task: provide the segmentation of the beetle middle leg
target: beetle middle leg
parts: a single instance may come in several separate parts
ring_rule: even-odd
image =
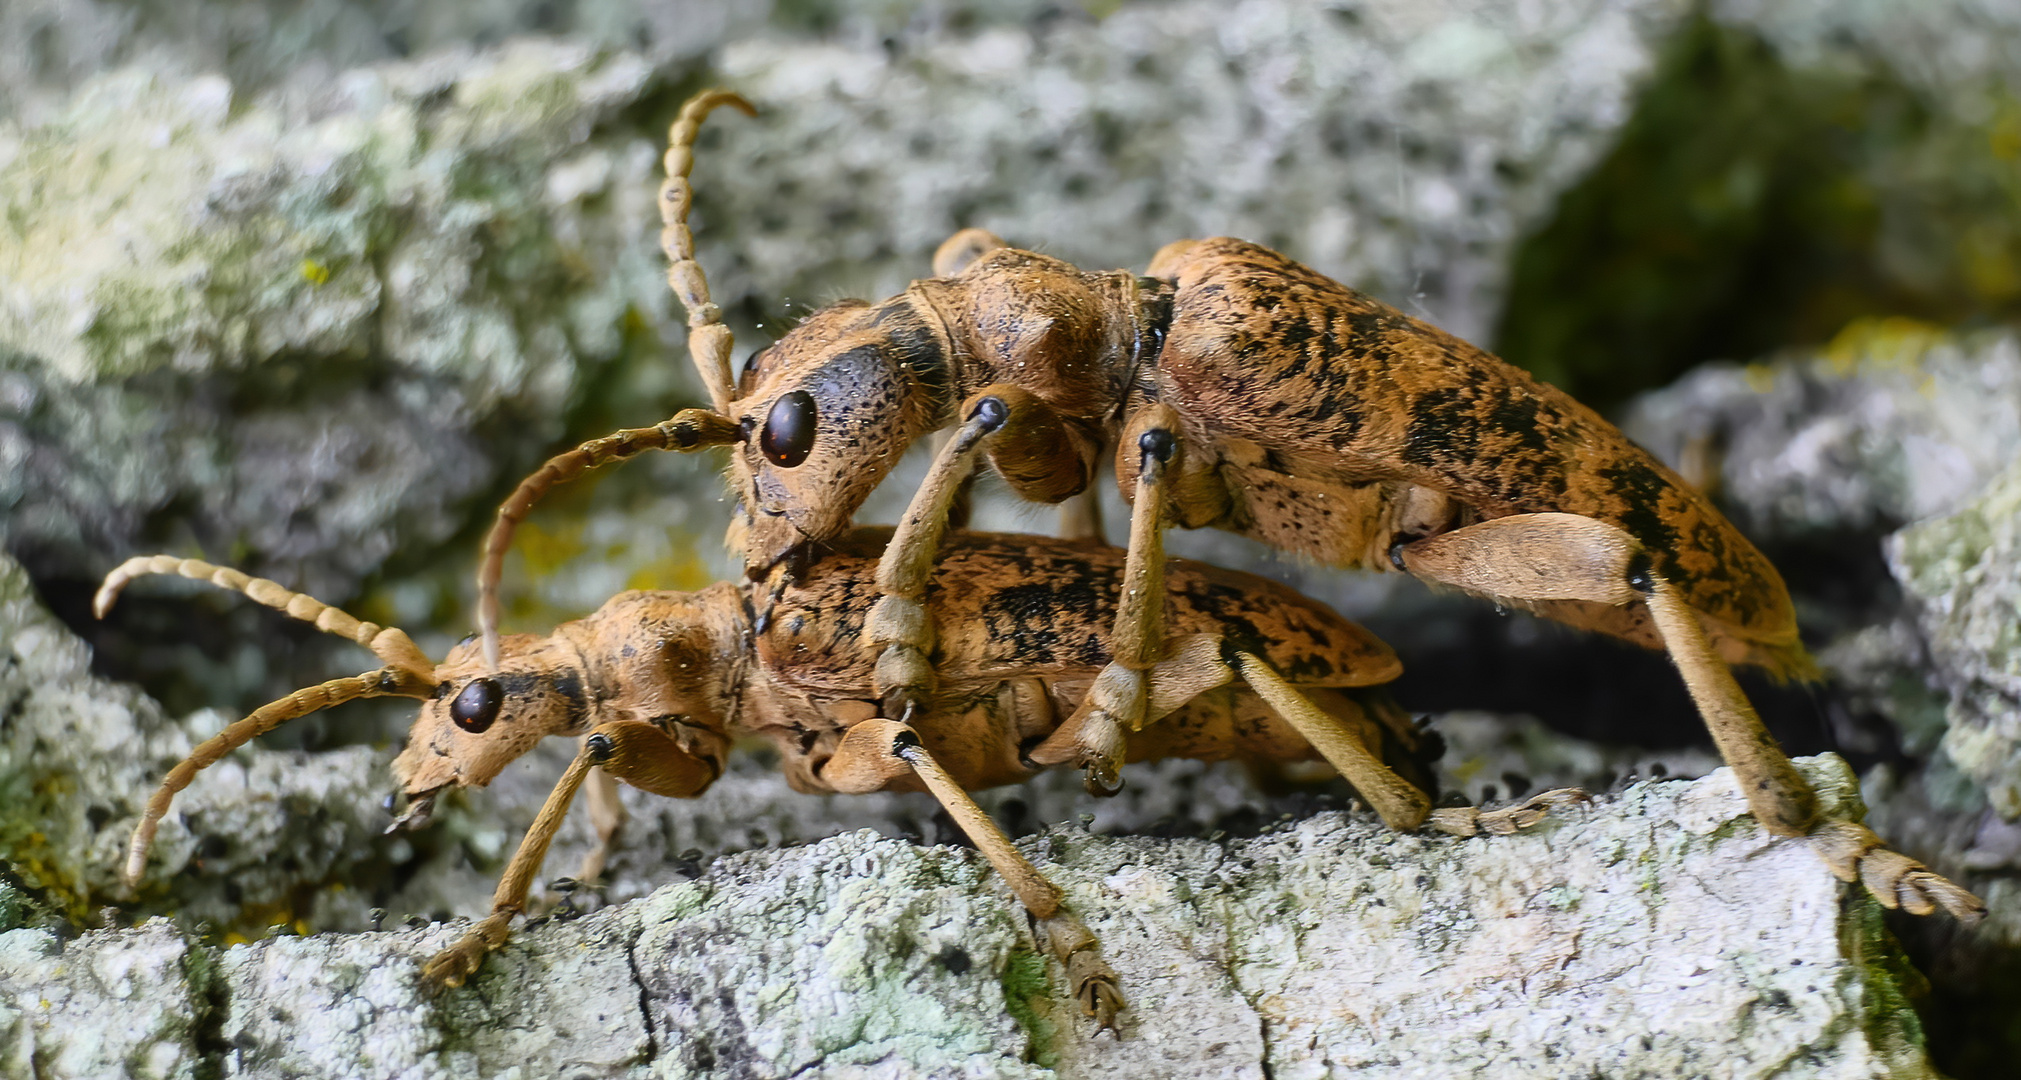
[[[1111,639],[1112,660],[1098,675],[1072,724],[1090,792],[1111,795],[1118,789],[1124,730],[1136,731],[1152,720],[1147,672],[1167,658],[1163,532],[1169,516],[1186,524],[1215,519],[1227,510],[1227,491],[1217,476],[1207,469],[1189,466],[1177,412],[1155,403],[1135,412],[1126,426],[1118,456],[1118,471],[1126,480],[1134,471],[1134,495],[1124,577]]]
[[[873,677],[884,715],[902,720],[916,714],[935,686],[930,658],[937,638],[922,601],[954,506],[980,455],[987,454],[999,473],[1022,495],[1035,501],[1056,502],[1085,490],[1091,478],[1098,442],[1031,392],[1012,384],[993,384],[969,396],[962,409],[963,422],[936,456],[921,487],[910,502],[879,563],[876,580],[881,595],[866,623],[865,634],[873,648],[881,648]]]
[[[586,884],[595,882],[601,877],[611,854],[615,849],[617,836],[628,819],[615,778],[603,769],[593,768],[586,780],[589,814],[598,842],[585,857],[577,874],[577,879]]]
[[[822,779],[840,792],[866,792],[882,789],[893,780],[912,776],[930,792],[987,859],[1038,924],[1043,943],[1063,965],[1073,994],[1085,1013],[1104,1027],[1116,1028],[1116,1014],[1125,1007],[1115,972],[1101,959],[1096,939],[1081,921],[1063,907],[1061,891],[1019,852],[1011,840],[926,749],[913,728],[889,719],[875,718],[851,726],[822,770]]]
[[[1679,588],[1656,573],[1639,543],[1617,526],[1580,515],[1545,513],[1500,517],[1416,541],[1399,541],[1391,556],[1399,568],[1426,579],[1514,603],[1574,600],[1621,606],[1643,602],[1724,759],[1733,770],[1752,813],[1772,834],[1806,838],[1841,880],[1860,881],[1884,905],[1926,914],[1940,906],[1965,922],[1984,915],[1983,901],[1912,860],[1885,848],[1871,832],[1852,822],[1822,820],[1815,792],[1767,731]]]
[[[695,797],[719,776],[721,763],[691,754],[658,728],[645,721],[629,720],[601,724],[582,740],[582,746],[543,805],[496,887],[491,913],[423,967],[424,979],[435,985],[458,987],[481,966],[485,957],[505,943],[512,918],[523,911],[531,886],[576,794],[592,773],[599,771],[656,794],[677,798]]]

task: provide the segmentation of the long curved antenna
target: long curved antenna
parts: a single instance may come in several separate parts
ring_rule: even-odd
[[[496,521],[486,538],[477,575],[477,621],[487,668],[495,673],[498,664],[500,603],[498,590],[504,559],[517,528],[545,493],[593,468],[628,459],[651,450],[692,451],[739,441],[743,436],[736,423],[705,409],[689,409],[651,428],[624,429],[551,458],[524,480],[498,510]]]
[[[721,323],[721,309],[711,301],[704,272],[695,257],[693,237],[686,221],[693,201],[689,176],[693,163],[693,146],[704,119],[717,108],[726,104],[753,117],[757,109],[739,95],[723,89],[709,89],[688,100],[669,130],[669,146],[662,161],[667,178],[661,187],[659,203],[663,221],[661,245],[670,262],[667,283],[689,312],[689,353],[718,413],[726,413],[735,387],[730,375],[731,331]]]
[[[150,845],[175,795],[187,787],[198,773],[256,737],[288,721],[356,699],[386,696],[429,697],[433,680],[420,673],[391,665],[353,677],[333,680],[301,690],[265,706],[202,743],[172,769],[150,800],[132,835],[122,876],[129,887],[137,885],[144,871]]]
[[[171,770],[148,804],[132,835],[122,876],[130,887],[137,884],[144,870],[148,848],[175,795],[187,787],[198,773],[254,738],[290,720],[358,698],[401,696],[424,699],[433,695],[435,666],[404,631],[360,620],[342,610],[268,580],[195,559],[158,555],[133,557],[107,575],[93,600],[94,616],[104,618],[126,586],[136,578],[154,574],[175,574],[231,590],[370,649],[387,666],[358,676],[328,681],[268,704],[198,746]]]
[[[127,584],[136,578],[156,574],[175,574],[244,594],[255,601],[368,648],[389,666],[424,682],[432,681],[434,665],[403,630],[360,620],[342,610],[267,579],[253,577],[235,569],[169,555],[134,556],[107,575],[93,599],[94,617],[104,619]]]
[[[709,394],[714,411],[689,409],[654,427],[622,430],[551,458],[522,482],[502,506],[484,545],[477,574],[477,625],[487,668],[496,672],[499,653],[499,587],[505,555],[518,525],[547,491],[596,467],[625,460],[651,450],[689,451],[740,441],[743,433],[725,415],[735,388],[729,372],[733,336],[710,297],[705,275],[694,255],[694,241],[686,220],[693,202],[689,178],[693,163],[693,146],[705,118],[718,107],[728,105],[750,116],[757,111],[745,98],[727,90],[711,88],[687,100],[671,127],[663,164],[667,175],[659,199],[663,223],[661,245],[669,259],[668,285],[689,313],[689,355]]]

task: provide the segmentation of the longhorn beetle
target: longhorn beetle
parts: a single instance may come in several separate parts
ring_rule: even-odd
[[[481,634],[495,640],[496,578],[514,524],[549,486],[588,467],[653,449],[732,445],[730,479],[744,506],[747,573],[800,568],[849,527],[853,514],[913,439],[953,426],[877,570],[881,598],[866,627],[885,715],[910,716],[933,693],[937,636],[959,630],[929,618],[922,603],[958,492],[981,456],[1023,497],[1055,503],[1084,493],[1108,453],[1132,510],[1125,591],[1116,618],[1116,653],[1077,712],[1035,761],[1079,764],[1093,789],[1114,789],[1121,734],[1147,725],[1147,672],[1168,656],[1162,530],[1169,525],[1226,529],[1335,566],[1392,570],[1668,652],[1759,820],[1775,834],[1807,839],[1841,880],[1862,882],[1885,906],[1976,919],[1985,910],[1978,898],[1883,845],[1864,825],[1822,819],[1816,796],[1764,727],[1727,666],[1746,662],[1782,679],[1814,676],[1777,570],[1700,493],[1590,409],[1480,349],[1260,246],[1229,238],[1174,242],[1156,253],[1146,273],[1085,271],[971,228],[953,236],[934,255],[934,276],[881,303],[847,301],[817,312],[753,358],[736,384],[729,375],[730,336],[710,302],[686,222],[693,137],[704,115],[737,96],[712,90],[690,101],[672,128],[661,199],[671,283],[690,311],[691,349],[713,405],[555,457],[502,507],[479,572]]]
[[[457,986],[502,944],[574,795],[584,783],[622,781],[665,797],[699,797],[720,775],[733,737],[753,733],[776,745],[788,783],[801,792],[930,791],[1027,907],[1085,1011],[1110,1027],[1123,999],[1087,928],[1062,907],[1062,897],[966,793],[1031,777],[1113,653],[1109,636],[1125,570],[1122,551],[1096,542],[962,533],[949,538],[927,608],[955,630],[942,638],[938,689],[905,723],[880,716],[870,660],[859,644],[877,595],[871,579],[889,530],[861,530],[842,536],[815,572],[791,582],[719,584],[695,593],[629,591],[546,637],[510,635],[493,664],[470,639],[433,664],[402,630],[370,624],[275,583],[192,559],[138,556],[109,574],[94,602],[101,618],[135,576],[175,573],[230,589],[372,649],[384,667],[300,691],[260,709],[199,746],[169,773],[134,830],[124,874],[137,885],[154,834],[175,794],[226,753],[286,721],[360,697],[405,696],[424,702],[404,750],[392,764],[410,806],[394,827],[418,826],[446,789],[485,785],[547,735],[582,735],[583,742],[499,882],[491,914],[424,968],[430,981]],[[1116,753],[1130,760],[1170,757],[1267,762],[1325,757],[1394,829],[1430,826],[1457,835],[1518,830],[1583,793],[1561,789],[1486,815],[1471,807],[1431,810],[1416,726],[1378,688],[1401,671],[1393,651],[1366,631],[1286,587],[1244,574],[1176,560],[1169,568],[1171,656],[1146,673],[1157,724],[1129,734]],[[592,786],[592,814],[607,849],[623,819],[613,785],[600,799]]]

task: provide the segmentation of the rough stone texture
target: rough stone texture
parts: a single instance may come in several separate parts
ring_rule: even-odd
[[[9,809],[0,820],[0,845],[14,881],[47,906],[76,920],[119,894],[116,878],[126,835],[166,769],[227,720],[211,710],[174,722],[140,690],[92,676],[87,647],[38,605],[22,567],[0,555],[0,716],[0,799]],[[360,858],[379,858],[371,843],[382,824],[373,796],[386,785],[378,755],[363,747],[344,748],[315,756],[254,747],[216,765],[179,799],[155,846],[154,879],[143,895],[189,917],[231,926],[246,919],[244,904],[284,921],[285,900],[302,883],[341,880]],[[172,900],[163,894],[167,880],[175,881]]]
[[[0,135],[0,198],[13,225],[0,240],[0,342],[7,393],[0,453],[7,463],[8,546],[52,570],[76,571],[145,535],[222,552],[239,546],[285,566],[310,589],[346,592],[396,551],[438,544],[462,524],[443,512],[494,479],[477,426],[517,409],[541,421],[515,435],[559,433],[553,402],[568,400],[580,366],[615,356],[628,308],[660,305],[663,272],[628,239],[654,231],[653,192],[642,182],[604,193],[608,160],[578,153],[592,127],[638,97],[651,74],[641,61],[564,44],[524,42],[479,56],[452,56],[346,74],[309,108],[234,101],[232,87],[216,77],[174,83],[133,68],[96,78],[48,124]],[[600,203],[594,222],[579,211],[587,198]]]
[[[1955,513],[1916,524],[1889,538],[1890,564],[1911,595],[1921,603],[1921,620],[1941,682],[1951,695],[1942,747],[1961,770],[1985,787],[1994,809],[2010,823],[2021,818],[2021,617],[2021,467],[2011,464],[1977,497]]]
[[[34,1060],[41,1076],[189,1075],[206,1055],[232,1075],[861,1077],[1198,1075],[1210,1077],[1680,1075],[1811,1077],[1928,1077],[1901,979],[1868,900],[1847,897],[1808,849],[1762,835],[1724,770],[1694,782],[1640,783],[1520,837],[1470,840],[1389,834],[1370,819],[1329,812],[1238,842],[1109,838],[1063,828],[1021,842],[1099,934],[1131,1000],[1121,1038],[1096,1033],[1062,1000],[1057,968],[1037,958],[1025,924],[975,853],[850,833],[794,849],[740,854],[636,904],[528,928],[465,989],[431,996],[416,984],[417,961],[451,940],[458,927],[290,938],[222,948],[187,945],[164,923],[64,942],[45,929],[0,934],[0,1001],[18,1059]],[[1857,813],[1853,780],[1840,763],[1804,763],[1832,804]],[[141,1064],[106,1033],[157,1014],[162,1041]],[[217,1037],[195,1044],[191,1032],[214,1023]]]
[[[1898,320],[1857,324],[1822,351],[1773,363],[1705,366],[1671,387],[1638,399],[1624,425],[1633,438],[1675,464],[1695,455],[1718,466],[1712,481],[1736,523],[1756,537],[1781,538],[1831,530],[1877,532],[1954,509],[2021,452],[2021,340],[2006,332],[1958,337]]]
[[[121,932],[93,932],[67,942],[47,930],[12,930],[0,934],[0,1070],[10,1077],[112,1077],[161,1078],[193,1076],[199,1060],[198,1037],[210,959],[164,920]]]

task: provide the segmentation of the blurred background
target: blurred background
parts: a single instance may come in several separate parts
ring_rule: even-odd
[[[702,261],[747,355],[825,302],[899,292],[949,233],[972,224],[1089,268],[1138,267],[1172,238],[1227,234],[1257,240],[1493,350],[1582,398],[1714,494],[1787,575],[1827,684],[1750,688],[1793,752],[1840,751],[1863,773],[1876,829],[1995,902],[1986,926],[1896,925],[1930,982],[1922,1009],[1938,1066],[1960,1076],[1995,1076],[2021,1047],[2021,926],[2012,881],[2021,850],[2021,633],[2014,616],[2021,472],[2021,9],[1999,0],[1463,2],[780,0],[770,3],[7,0],[0,14],[0,647],[0,847],[8,886],[48,917],[83,918],[109,886],[109,857],[165,760],[256,704],[364,666],[360,650],[225,594],[169,585],[137,586],[103,624],[87,608],[100,575],[128,555],[164,551],[229,563],[410,631],[435,656],[470,630],[470,574],[480,533],[510,486],[553,451],[699,403],[657,247],[656,180],[666,123],[687,93],[724,83],[762,110],[712,119],[697,153],[695,227]],[[1187,535],[1175,549],[1298,583],[1396,642],[1410,669],[1397,696],[1449,732],[1448,784],[1473,800],[1562,781],[1606,788],[1637,772],[1709,769],[1702,730],[1665,660],[1385,578],[1317,570],[1221,535]],[[372,840],[383,765],[406,711],[359,704],[276,732],[243,768],[281,791],[285,811],[248,824],[231,794],[189,795],[212,840],[165,830],[163,858],[191,872],[153,903],[235,926],[355,926],[367,908],[476,910],[514,821],[511,790],[393,851]],[[507,629],[543,630],[627,587],[695,588],[731,573],[716,463],[665,454],[558,491],[522,533],[506,576]],[[635,804],[662,847],[620,867],[616,894],[643,892],[684,860],[865,823],[935,838],[919,808],[772,810],[762,762],[711,816]],[[1147,777],[1189,798],[1100,806],[1098,828],[1208,830],[1321,805],[1186,769]],[[1053,516],[984,489],[979,526],[1047,531]],[[1087,811],[1065,787],[998,801],[1012,819]],[[889,521],[913,486],[901,472],[865,517]],[[340,780],[300,778],[306,752]],[[353,897],[333,902],[318,884],[349,879]]]

